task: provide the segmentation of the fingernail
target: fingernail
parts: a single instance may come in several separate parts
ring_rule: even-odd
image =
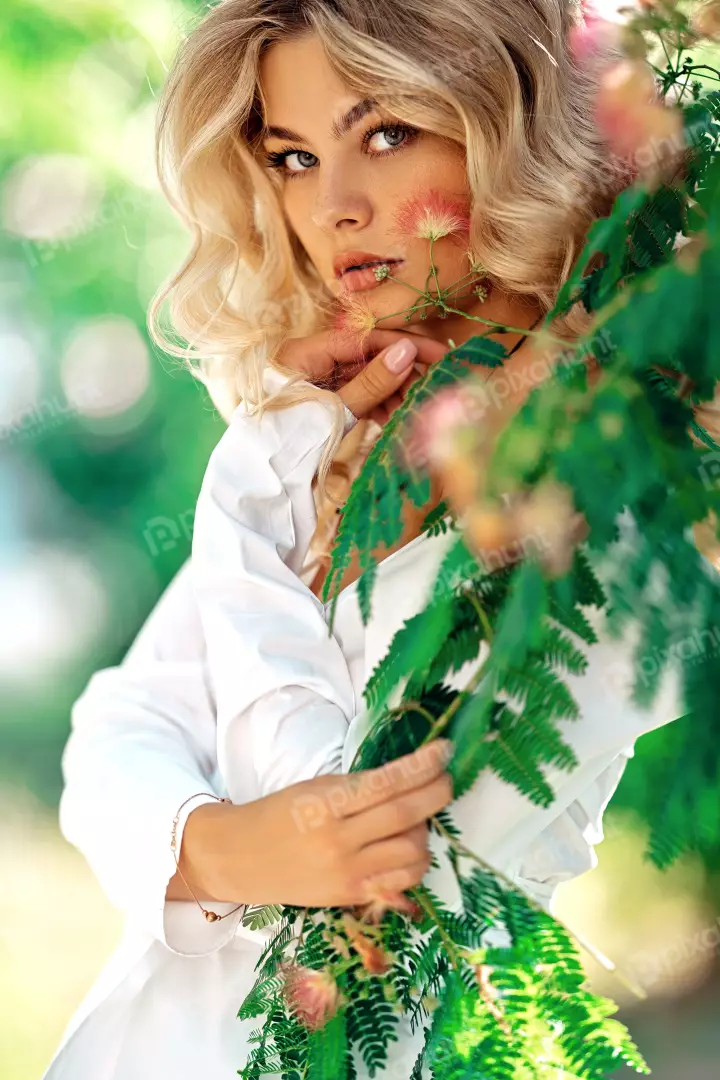
[[[449,762],[452,756],[454,748],[452,741],[444,738],[440,738],[435,741],[440,745],[438,752],[446,765]]]
[[[384,355],[384,363],[389,370],[394,373],[398,373],[404,370],[417,355],[417,345],[408,339],[403,339],[390,347]]]

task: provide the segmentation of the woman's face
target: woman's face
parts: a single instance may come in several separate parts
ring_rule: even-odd
[[[362,99],[337,78],[327,60],[319,37],[308,35],[273,45],[261,60],[260,82],[265,101],[268,135],[264,140],[260,160],[274,165],[281,178],[281,197],[289,223],[332,296],[344,295],[356,285],[376,281],[373,271],[338,278],[333,260],[349,252],[361,252],[387,259],[405,260],[390,270],[397,281],[385,280],[373,288],[360,290],[356,296],[378,319],[391,313],[396,317],[379,322],[381,327],[391,329],[407,325],[401,313],[415,301],[418,293],[406,285],[424,290],[430,265],[430,241],[398,234],[395,213],[408,198],[436,189],[469,207],[464,150],[449,139],[408,126],[376,106],[365,104],[350,112]],[[440,286],[445,289],[469,272],[466,238],[448,236],[435,242],[434,257]],[[343,133],[332,130],[338,124]]]

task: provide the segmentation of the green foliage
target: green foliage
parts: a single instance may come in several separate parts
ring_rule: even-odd
[[[244,913],[241,920],[243,925],[254,930],[264,928],[277,922],[282,918],[282,909],[276,905],[269,905],[265,906],[248,908]]]
[[[556,1079],[559,1069],[568,1080],[602,1080],[624,1062],[642,1073],[648,1071],[623,1026],[611,1019],[615,1006],[585,990],[583,968],[568,934],[553,918],[509,884],[502,884],[495,874],[476,865],[461,871],[457,856],[466,854],[461,845],[452,858],[462,902],[456,908],[447,906],[424,885],[412,890],[425,915],[414,920],[390,910],[378,926],[360,925],[395,962],[383,975],[367,973],[339,911],[306,912],[305,934],[296,952],[285,960],[332,973],[342,994],[337,1011],[321,1029],[307,1031],[286,1007],[280,992],[283,975],[261,973],[240,1012],[242,1018],[266,1013],[263,1028],[253,1034],[251,1055],[240,1073],[243,1080],[256,1080],[274,1069],[285,1079],[354,1080],[358,1060],[372,1077],[381,1075],[398,1039],[399,1011],[408,1016],[412,1030],[424,1034],[424,1046],[409,1075],[420,1077],[425,1066],[436,1080],[459,1077]],[[445,813],[437,825],[453,847],[457,833]],[[484,940],[489,929],[496,935],[491,943]]]
[[[331,1018],[323,1027],[309,1035],[309,1066],[307,1074],[308,1080],[347,1080],[348,1069],[347,1054],[347,1017],[343,1014],[338,1014]]]

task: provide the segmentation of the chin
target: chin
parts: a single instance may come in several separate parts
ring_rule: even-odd
[[[380,288],[366,294],[364,301],[368,308],[378,319],[382,319],[378,328],[393,329],[400,329],[424,322],[421,318],[419,312],[414,312],[410,319],[406,319],[406,313],[418,297],[418,293],[412,291],[399,282],[389,282]],[[423,288],[425,284],[425,277],[416,287]],[[427,308],[428,317],[432,316],[433,309]]]

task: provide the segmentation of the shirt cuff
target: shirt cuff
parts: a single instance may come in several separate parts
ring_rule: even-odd
[[[162,918],[163,942],[170,951],[182,956],[201,956],[217,951],[231,941],[245,910],[245,905],[239,906],[231,902],[210,901],[202,904],[222,916],[228,916],[214,922],[208,922],[200,908],[188,891],[188,901],[165,899]],[[178,813],[175,831],[176,844],[175,850],[179,857],[185,825],[191,812],[205,804],[218,801],[209,794],[199,793],[191,798]],[[168,836],[170,840],[172,828],[172,821],[168,828]]]
[[[344,429],[344,434],[347,434],[358,422],[359,418],[354,415],[346,404],[343,402],[345,416]]]

